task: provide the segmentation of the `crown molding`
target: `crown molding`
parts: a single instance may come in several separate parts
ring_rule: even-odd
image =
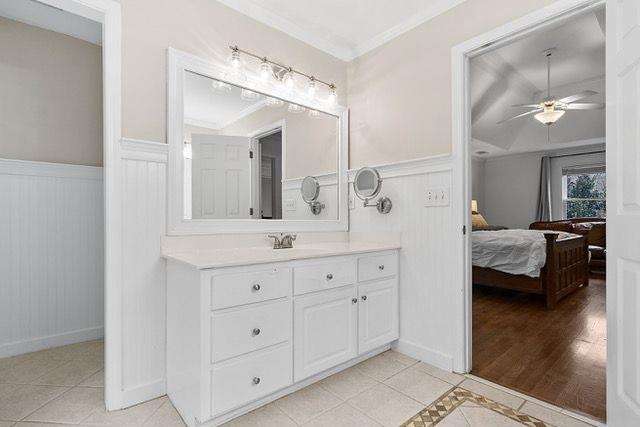
[[[429,7],[421,12],[361,43],[355,44],[332,34],[332,40],[327,39],[326,34],[320,35],[316,32],[310,31],[306,28],[267,9],[255,3],[244,0],[218,0],[220,3],[303,42],[308,44],[343,61],[348,62],[378,47],[456,6],[467,0],[437,0]]]

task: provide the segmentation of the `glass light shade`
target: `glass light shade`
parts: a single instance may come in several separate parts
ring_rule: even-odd
[[[271,68],[269,64],[265,61],[262,61],[260,65],[260,79],[264,82],[266,82],[269,78],[271,74]]]
[[[554,107],[545,107],[543,112],[541,112],[535,115],[535,119],[544,124],[549,125],[553,124],[565,114],[565,111],[561,110],[555,110]]]
[[[308,116],[312,118],[319,118],[320,116],[320,112],[316,110],[310,109],[308,112]]]
[[[268,98],[266,102],[267,106],[272,107],[279,107],[283,105],[284,103],[284,101],[276,98]]]
[[[297,104],[294,104],[290,103],[288,107],[288,111],[295,114],[304,112],[305,111],[305,107],[303,107]]]
[[[246,83],[247,77],[241,70],[231,69],[223,75],[222,79],[232,82],[240,84]]]
[[[240,52],[236,50],[233,50],[230,59],[230,64],[233,69],[238,70],[241,66]]]
[[[472,200],[471,205],[471,209],[473,213],[478,212],[478,205],[477,200]]]
[[[329,95],[327,101],[329,104],[334,105],[336,104],[337,100],[337,94],[336,89],[335,87],[331,87],[329,91]]]
[[[286,73],[283,79],[283,83],[287,89],[293,89],[294,83],[295,83],[294,80],[293,72],[290,71]]]
[[[242,89],[241,95],[241,99],[242,99],[246,101],[254,101],[260,98],[260,94],[256,92],[252,91],[248,89]]]
[[[316,84],[315,79],[311,78],[308,84],[307,90],[307,94],[309,98],[313,98],[315,96],[317,88]]]

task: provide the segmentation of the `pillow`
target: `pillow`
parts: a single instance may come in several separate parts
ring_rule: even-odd
[[[478,213],[474,213],[473,215],[472,213],[472,228],[475,229],[480,229],[489,227],[489,225],[483,217],[482,215]]]

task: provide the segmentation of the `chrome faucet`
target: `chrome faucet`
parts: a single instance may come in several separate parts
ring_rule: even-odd
[[[280,236],[272,235],[268,235],[268,237],[274,239],[273,249],[285,249],[293,247],[293,243],[296,239],[297,235],[293,234],[286,234],[280,233]]]

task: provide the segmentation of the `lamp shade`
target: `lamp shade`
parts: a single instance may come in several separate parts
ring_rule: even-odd
[[[472,213],[478,213],[478,205],[477,200],[472,200],[471,203],[471,207]]]

